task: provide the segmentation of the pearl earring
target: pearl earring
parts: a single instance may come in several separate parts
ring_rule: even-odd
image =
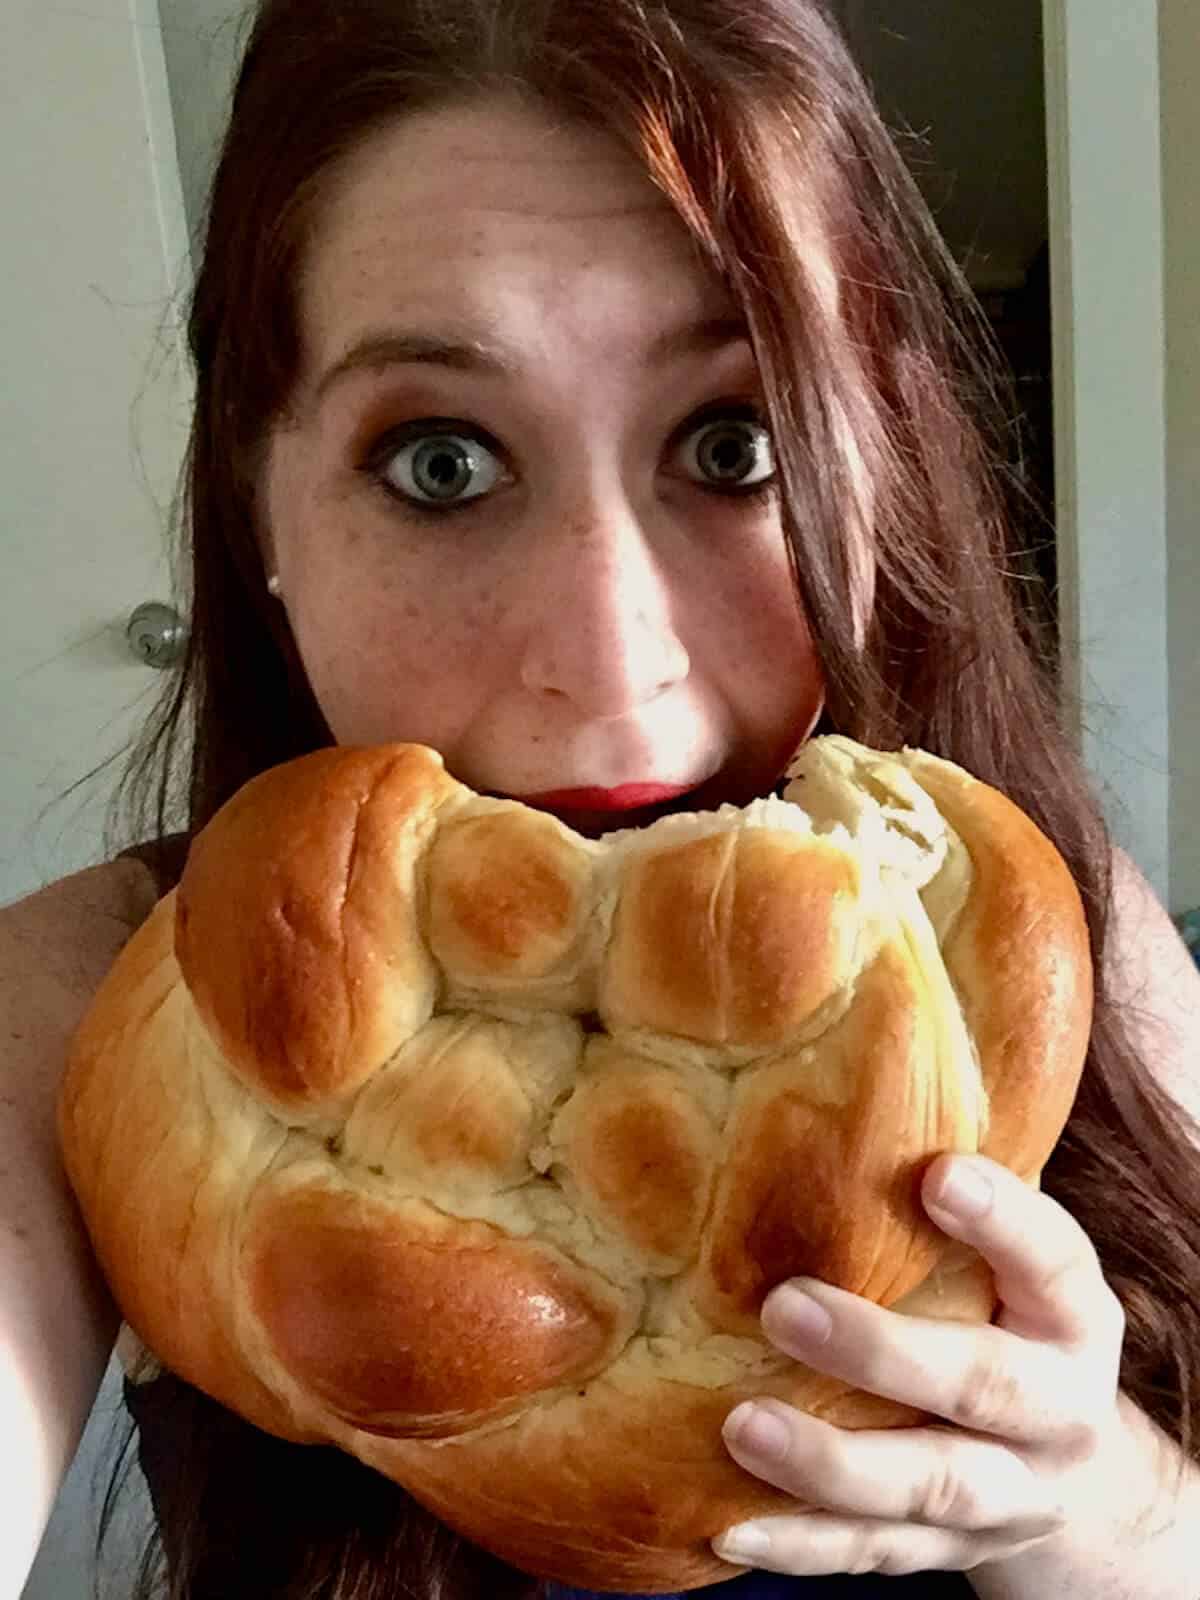
[[[268,577],[267,584],[267,589],[269,594],[276,599],[280,598],[282,590],[281,580],[278,574],[272,574]]]

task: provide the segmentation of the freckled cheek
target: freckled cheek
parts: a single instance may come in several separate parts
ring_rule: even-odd
[[[481,700],[503,691],[504,663],[514,656],[504,645],[504,609],[493,594],[465,592],[461,580],[415,575],[404,585],[387,578],[372,584],[358,583],[340,590],[332,574],[324,588],[309,587],[314,603],[295,618],[297,637],[311,683],[338,743],[371,743],[413,740],[443,747],[479,713]]]
[[[764,617],[746,652],[754,664],[754,678],[761,704],[778,726],[785,742],[797,742],[808,730],[811,718],[825,698],[824,674],[814,640],[805,620],[798,610]]]
[[[716,653],[711,669],[721,679],[729,704],[736,709],[741,727],[761,754],[765,783],[774,781],[783,765],[812,728],[824,701],[824,677],[816,647],[782,550],[771,549],[753,561],[729,562],[719,589],[719,602],[711,614],[710,646]]]
[[[726,649],[740,657],[743,665],[780,683],[782,676],[780,669],[784,664],[796,671],[809,674],[816,668],[816,646],[784,555],[772,553],[759,561],[727,571],[715,590],[718,599],[717,622],[713,632],[720,636]]]

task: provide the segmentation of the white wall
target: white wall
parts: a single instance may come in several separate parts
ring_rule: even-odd
[[[235,69],[248,28],[250,6],[242,0],[158,0],[175,123],[185,204],[193,238],[203,209],[215,149],[226,122]]]
[[[124,625],[134,606],[165,593],[167,510],[186,443],[190,399],[174,316],[177,265],[186,257],[173,128],[152,0],[90,0],[80,7],[11,0],[0,8],[0,214],[3,233],[3,340],[8,380],[0,404],[0,545],[4,559],[0,604],[0,901],[101,856],[103,814],[115,774],[111,771],[46,819],[42,807],[137,730],[158,684],[124,644]],[[89,1600],[97,1499],[118,1414],[117,1372],[112,1366],[27,1585],[26,1600]],[[27,1559],[16,1524],[3,1519],[0,1589],[12,1600],[11,1572]],[[27,1469],[36,1483],[42,1465],[31,1459]]]
[[[1165,235],[1167,486],[1171,800],[1170,811],[1172,909],[1179,911],[1200,906],[1200,188],[1195,165],[1200,146],[1200,33],[1196,0],[1161,0],[1162,105],[1164,133],[1163,176]]]
[[[1102,793],[1114,833],[1165,900],[1170,881],[1167,582],[1162,171],[1157,0],[1046,0],[1046,35],[1055,365],[1056,439],[1062,629],[1070,706],[1077,718],[1085,760]]]

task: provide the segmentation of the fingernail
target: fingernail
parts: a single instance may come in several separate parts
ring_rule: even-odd
[[[744,1564],[762,1557],[769,1551],[771,1542],[769,1534],[759,1525],[752,1522],[735,1526],[713,1541],[713,1548],[720,1557]]]
[[[829,1312],[814,1298],[797,1287],[790,1284],[779,1289],[772,1295],[768,1318],[784,1337],[812,1347],[827,1342],[833,1332],[833,1321]]]
[[[744,1453],[766,1460],[776,1460],[786,1453],[789,1436],[785,1423],[774,1413],[752,1402],[746,1402],[736,1408],[726,1420],[724,1431],[727,1439]]]
[[[961,1217],[975,1219],[985,1214],[993,1203],[994,1193],[992,1182],[978,1168],[966,1163],[955,1163],[940,1188],[935,1202],[938,1207]]]

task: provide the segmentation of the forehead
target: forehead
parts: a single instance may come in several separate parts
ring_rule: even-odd
[[[670,205],[628,153],[611,137],[510,101],[487,100],[404,117],[372,135],[339,168],[326,187],[300,277],[301,314],[310,355],[318,361],[332,356],[362,328],[401,313],[467,315],[513,325],[513,332],[550,331],[558,312],[590,310],[598,331],[617,312],[626,337],[651,336],[667,317],[729,313],[733,304]]]

